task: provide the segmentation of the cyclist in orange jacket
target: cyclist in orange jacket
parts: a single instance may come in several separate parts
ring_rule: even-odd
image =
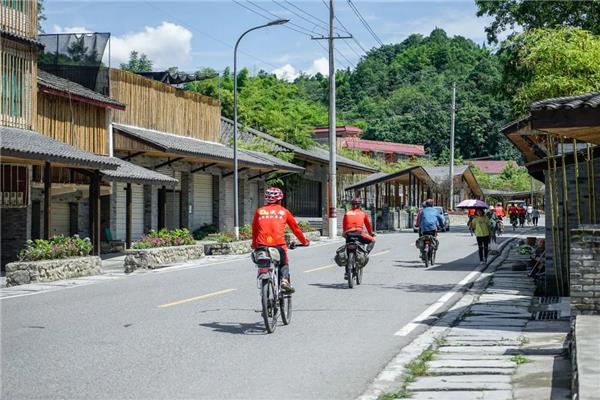
[[[346,240],[353,236],[358,238],[359,242],[367,245],[367,251],[370,252],[374,246],[373,230],[368,216],[365,212],[361,210],[361,206],[362,202],[360,198],[352,198],[352,209],[345,213],[343,220],[343,235]],[[363,226],[366,227],[367,233],[364,232]]]
[[[282,278],[281,283],[281,288],[288,293],[292,293],[295,291],[290,282],[290,277],[285,236],[285,228],[287,224],[294,234],[304,246],[308,246],[310,242],[305,237],[291,212],[282,206],[281,203],[284,196],[282,191],[278,188],[273,187],[265,190],[265,197],[266,205],[257,209],[254,216],[252,226],[252,248],[255,249],[259,247],[270,247],[277,248],[280,253],[281,262],[280,269]]]

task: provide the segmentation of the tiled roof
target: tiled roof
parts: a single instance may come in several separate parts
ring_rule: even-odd
[[[304,149],[298,146],[291,144],[255,129],[247,127],[245,133],[241,129],[239,133],[242,138],[248,140],[249,135],[262,139],[272,144],[277,150],[290,151],[301,156],[311,159],[324,164],[329,164],[329,151],[320,147],[316,147],[309,149]],[[377,170],[342,156],[337,155],[337,164],[340,166],[367,172],[374,172]],[[221,129],[222,140],[228,141],[233,135],[233,121],[225,117],[221,117],[222,122]]]
[[[425,170],[429,175],[435,183],[441,183],[448,179],[449,173],[449,166],[444,166],[442,167],[424,167]],[[468,167],[467,165],[458,165],[454,167],[454,177],[459,176],[464,174]]]
[[[423,145],[406,144],[371,140],[365,140],[357,138],[342,138],[341,143],[342,147],[364,151],[369,151],[387,153],[393,153],[406,155],[423,156],[425,155],[425,150]]]
[[[193,138],[132,126],[121,124],[113,123],[113,127],[118,130],[143,141],[148,142],[166,152],[174,153],[191,157],[200,157],[217,161],[225,161],[229,162],[233,160],[234,153],[232,148],[219,143],[205,141]],[[245,165],[263,167],[274,167],[273,163],[254,157],[247,153],[239,152],[238,157],[240,164]]]
[[[31,46],[37,47],[39,49],[44,49],[44,44],[37,39],[4,30],[0,29],[0,37],[15,41]]]
[[[115,157],[104,157],[108,160],[119,165],[116,170],[100,170],[101,173],[109,179],[107,180],[133,183],[146,184],[175,185],[178,181],[171,177],[154,171]]]
[[[509,160],[511,161],[503,160],[466,160],[467,163],[472,165],[476,167],[483,172],[489,174],[500,174],[506,167],[510,162],[513,166],[517,167],[516,161]]]
[[[261,159],[271,163],[280,170],[290,172],[295,172],[302,173],[305,169],[295,164],[290,163],[275,156],[261,152],[244,149],[240,151],[248,154],[253,157]]]
[[[426,175],[424,168],[420,166],[411,166],[398,171],[392,173],[378,172],[370,175],[365,179],[351,186],[345,188],[346,191],[363,188],[369,186],[382,182],[389,181],[396,178],[400,177],[409,173],[409,172],[414,174],[422,172]]]
[[[541,100],[533,103],[529,106],[531,111],[566,109],[587,108],[596,108],[600,106],[600,91],[596,91],[576,96],[561,97]]]
[[[27,159],[32,159],[72,165],[86,168],[99,169],[117,169],[120,164],[106,157],[93,154],[56,140],[40,133],[25,129],[8,127],[0,127],[0,150],[3,156],[10,156]]]
[[[112,106],[118,108],[125,108],[124,104],[118,101],[103,95],[85,87],[79,84],[57,76],[47,72],[38,68],[38,85],[71,95],[73,96],[82,98],[103,104],[107,106]]]

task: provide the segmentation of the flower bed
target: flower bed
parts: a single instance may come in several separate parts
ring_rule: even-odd
[[[138,269],[155,269],[165,267],[173,264],[201,258],[204,254],[204,244],[195,244],[193,245],[188,245],[170,246],[150,248],[140,249],[131,249],[126,251],[126,255],[124,263],[124,270],[127,274]]]
[[[144,249],[162,247],[180,246],[187,245],[191,245],[195,244],[195,240],[190,234],[188,229],[184,228],[185,229],[174,229],[172,230],[162,229],[158,231],[151,230],[148,234],[143,236],[142,239],[132,244],[132,249]]]
[[[91,241],[87,238],[83,239],[76,235],[71,237],[59,235],[47,240],[28,240],[19,253],[19,261],[6,264],[6,286],[12,286],[37,282],[46,282],[92,275],[101,273],[101,262],[99,257],[89,256],[92,250]]]

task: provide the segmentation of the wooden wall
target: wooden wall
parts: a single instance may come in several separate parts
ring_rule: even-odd
[[[89,152],[102,155],[108,155],[108,148],[106,126],[106,109],[78,101],[70,101],[66,98],[50,95],[40,92],[38,98],[36,130],[51,137]]]
[[[113,122],[122,123],[209,141],[219,142],[221,122],[220,117],[220,102],[215,99],[192,92],[175,88],[169,85],[122,70],[111,69],[111,97],[126,104],[126,110],[122,111],[117,110],[113,111]]]
[[[27,129],[35,128],[37,73],[36,49],[0,37],[0,121],[2,125]]]
[[[5,31],[21,36],[32,38],[37,38],[37,1],[31,0],[2,0],[0,3],[0,28]]]

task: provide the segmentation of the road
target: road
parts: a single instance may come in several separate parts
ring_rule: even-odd
[[[172,399],[176,398],[213,399],[308,399],[348,399],[357,397],[397,352],[426,327],[421,325],[402,336],[394,335],[475,269],[478,263],[475,240],[463,229],[455,228],[450,232],[441,234],[437,266],[424,270],[414,244],[416,235],[408,232],[380,235],[364,275],[364,284],[350,290],[344,282],[342,269],[332,265],[334,252],[340,243],[322,244],[290,251],[292,280],[296,288],[292,325],[278,327],[274,334],[266,335],[261,322],[259,295],[256,285],[254,267],[247,258],[217,264],[157,273],[136,274],[116,280],[0,301],[2,316],[1,339],[2,399]]]

